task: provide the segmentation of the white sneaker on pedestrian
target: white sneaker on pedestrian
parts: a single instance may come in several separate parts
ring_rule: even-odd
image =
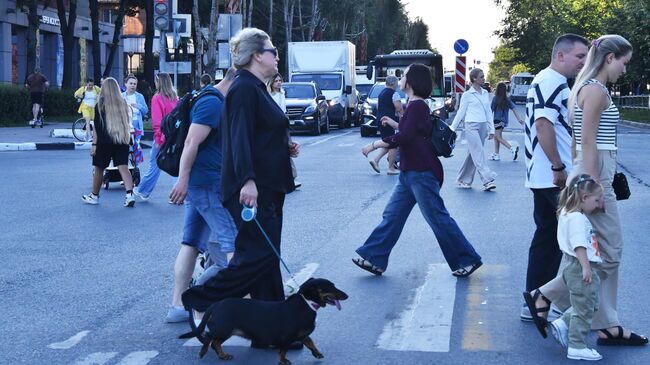
[[[137,196],[143,201],[147,201],[149,200],[149,196],[145,196],[144,194],[140,193],[137,187],[133,189],[133,194]]]
[[[500,161],[500,156],[498,154],[494,153],[490,156],[489,160],[496,161]]]
[[[516,160],[517,160],[519,149],[519,147],[517,146],[512,146],[510,149],[510,151],[513,157],[513,161]]]
[[[82,195],[82,199],[85,203],[93,205],[97,205],[98,203],[99,196],[92,193],[86,195]]]
[[[134,207],[135,203],[135,198],[133,193],[127,193],[125,196],[124,208],[125,207]]]
[[[29,121],[29,126],[34,126],[36,121],[36,120],[33,119]]]
[[[577,349],[569,347],[567,354],[567,358],[574,360],[583,360],[592,361],[601,360],[602,357],[596,350],[587,348]]]
[[[496,189],[496,185],[494,181],[494,180],[488,182],[483,185],[483,190],[486,191],[490,191]]]
[[[466,182],[457,181],[457,188],[464,189],[471,189],[471,184],[465,183]]]
[[[569,329],[565,321],[559,318],[550,323],[550,327],[551,333],[554,338],[562,347],[567,348],[569,343]]]
[[[178,307],[174,306],[170,306],[170,307],[166,316],[165,321],[168,323],[173,323],[184,322],[188,321],[189,317],[189,312],[185,310],[182,306]]]

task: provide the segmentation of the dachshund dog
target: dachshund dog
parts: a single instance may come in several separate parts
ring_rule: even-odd
[[[272,346],[279,349],[279,364],[284,365],[292,364],[286,357],[287,350],[293,342],[300,341],[309,349],[315,358],[323,358],[323,354],[318,350],[313,341],[309,336],[315,328],[316,310],[329,304],[341,309],[339,301],[348,299],[348,295],[326,279],[311,278],[300,286],[299,291],[284,301],[276,302],[237,298],[230,298],[222,300],[213,304],[207,309],[201,322],[196,329],[178,337],[183,338],[197,337],[203,344],[202,348],[199,354],[202,359],[211,346],[221,360],[229,360],[233,357],[223,351],[222,344],[229,338],[234,335],[249,339],[260,346]],[[209,331],[204,334],[207,325]]]

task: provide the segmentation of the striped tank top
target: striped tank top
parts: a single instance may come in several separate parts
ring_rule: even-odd
[[[611,99],[609,92],[605,86],[596,79],[590,79],[583,84],[582,86],[594,84],[601,86],[608,96],[610,103],[607,109],[603,111],[600,117],[600,122],[598,128],[596,141],[598,150],[616,150],[617,148],[616,144],[617,124],[620,117],[618,109]],[[582,133],[583,111],[575,101],[574,121],[572,127],[576,142],[576,149],[580,151],[582,142]]]

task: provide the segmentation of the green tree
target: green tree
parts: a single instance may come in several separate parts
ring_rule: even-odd
[[[511,70],[515,63],[515,59],[518,52],[516,49],[500,44],[493,50],[494,58],[489,64],[488,81],[491,85],[495,85],[500,81],[509,80],[511,75]]]

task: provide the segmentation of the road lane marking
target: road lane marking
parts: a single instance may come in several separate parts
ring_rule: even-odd
[[[80,332],[66,340],[61,342],[53,343],[48,345],[48,348],[55,349],[68,349],[78,344],[90,331],[86,330]]]
[[[320,265],[317,263],[308,263],[298,272],[294,275],[295,281],[299,284],[303,283],[313,276],[313,275]],[[238,336],[234,336],[224,342],[223,346],[251,347],[250,346],[251,341]],[[298,291],[294,288],[295,284],[292,279],[289,278],[284,284],[284,293],[288,296]],[[201,342],[196,338],[191,338],[182,345],[186,347],[197,347],[202,346]]]
[[[450,338],[457,279],[450,274],[448,264],[431,264],[424,282],[416,291],[412,301],[406,309],[394,320],[386,324],[377,342],[377,346],[382,349],[400,351],[449,352]]]
[[[338,144],[337,147],[348,147],[353,146],[357,143],[345,143],[341,144]]]
[[[158,351],[137,351],[130,353],[121,360],[117,365],[146,365],[154,358],[158,355]]]
[[[327,142],[328,141],[337,138],[353,133],[353,131],[350,131],[332,136],[322,139],[320,139],[314,142],[309,142],[305,143],[305,145],[312,146]]]
[[[509,351],[510,341],[497,341],[502,330],[501,320],[512,315],[510,305],[512,298],[504,294],[508,292],[508,287],[503,283],[508,283],[512,280],[509,276],[508,267],[504,265],[485,265],[475,273],[467,283],[467,295],[461,349],[468,351]]]
[[[84,358],[77,361],[72,365],[102,365],[106,363],[118,354],[118,352],[95,352],[97,353],[92,353]]]
[[[296,283],[290,278],[284,283],[284,288],[285,296],[291,295],[297,292],[299,288],[295,288],[296,284],[301,285],[306,281],[313,276],[314,272],[318,269],[319,265],[318,263],[308,263],[297,273],[294,276]]]

